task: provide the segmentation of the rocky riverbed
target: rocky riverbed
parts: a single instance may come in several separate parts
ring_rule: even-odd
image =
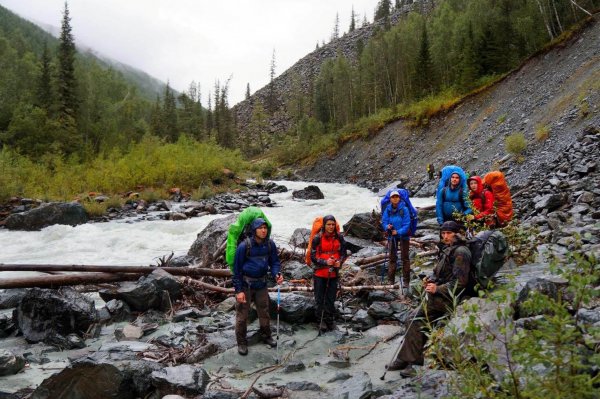
[[[45,290],[5,290],[0,295],[0,357],[0,391],[7,398],[102,397],[137,398],[160,398],[173,395],[189,398],[284,397],[313,398],[321,397],[392,398],[440,397],[453,393],[456,371],[441,369],[430,357],[414,378],[401,379],[396,372],[388,372],[384,381],[380,379],[402,336],[409,312],[419,299],[413,296],[404,296],[396,289],[345,293],[336,304],[338,309],[337,330],[318,336],[315,326],[314,301],[309,292],[282,293],[279,334],[276,327],[276,293],[271,293],[272,329],[279,342],[277,351],[259,343],[256,314],[249,328],[250,352],[246,358],[237,354],[234,336],[234,299],[228,295],[199,290],[157,268],[151,275],[110,288]],[[521,226],[528,235],[523,239],[533,251],[534,261],[517,267],[510,261],[500,273],[502,280],[514,279],[515,309],[533,290],[551,296],[566,292],[569,282],[550,273],[549,254],[557,255],[566,269],[573,266],[569,256],[574,253],[600,258],[599,192],[600,178],[597,162],[600,139],[597,129],[582,133],[542,171],[534,174],[514,201]],[[354,253],[344,267],[343,285],[370,285],[380,282],[380,266],[361,268],[362,260],[381,254],[384,248],[372,240],[379,240],[375,219],[368,213],[359,215],[344,226]],[[431,213],[422,210],[420,229],[413,243],[414,284],[418,285],[417,274],[428,272],[434,260],[425,254],[433,249],[437,240],[437,224]],[[206,264],[220,262],[219,247],[223,241],[228,223],[226,218],[212,221],[191,247],[188,256]],[[464,335],[466,308],[476,304],[488,331],[501,328],[496,317],[500,305],[485,298],[472,298],[459,308],[449,330],[460,337]],[[587,335],[578,350],[591,355],[600,348],[598,337],[587,333],[600,323],[600,304],[596,299],[577,311],[577,326]],[[310,284],[310,271],[291,253],[284,257],[285,279],[301,288]],[[516,332],[528,331],[542,315],[529,314],[523,308],[510,326]],[[303,247],[307,231],[300,230],[293,237],[293,246]],[[205,283],[227,288],[227,284],[215,278],[204,278]],[[497,378],[503,378],[506,367],[489,370]],[[598,371],[591,365],[581,371],[592,374]],[[497,351],[493,340],[487,350]]]

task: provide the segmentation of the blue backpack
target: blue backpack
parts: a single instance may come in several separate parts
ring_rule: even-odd
[[[390,193],[393,191],[398,191],[401,199],[405,204],[409,211],[410,217],[410,226],[408,236],[412,236],[416,232],[418,223],[418,216],[416,208],[411,203],[408,190],[404,189],[390,189],[386,194],[380,201],[381,210],[382,214],[390,203]]]

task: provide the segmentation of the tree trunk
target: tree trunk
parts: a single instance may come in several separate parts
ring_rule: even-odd
[[[139,266],[89,265],[52,265],[44,264],[40,265],[32,264],[0,264],[0,271],[25,271],[48,272],[89,272],[112,273],[122,274],[122,273],[149,274],[158,269],[163,270],[173,275],[194,276],[226,277],[231,277],[232,275],[229,269],[216,269],[193,267],[161,267]]]
[[[21,288],[30,288],[34,287],[45,288],[56,288],[62,286],[67,286],[91,284],[126,281],[134,281],[140,278],[141,274],[123,273],[79,273],[75,274],[53,275],[0,279],[0,289]]]

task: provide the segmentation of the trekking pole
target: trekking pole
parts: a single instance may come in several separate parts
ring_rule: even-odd
[[[279,337],[280,315],[280,305],[281,301],[280,290],[280,284],[278,284],[277,287],[277,314],[276,335],[276,364],[279,364],[280,360],[279,355]]]
[[[326,285],[326,287],[321,303],[322,310],[320,320],[318,327],[318,336],[321,336],[321,327],[323,320],[325,309],[325,301],[329,287],[329,283],[331,274],[333,267],[330,267],[328,271],[328,275]]]
[[[384,276],[387,271],[388,265],[388,261],[390,250],[390,235],[388,235],[387,242],[386,250],[384,260],[381,271],[381,282],[382,286],[384,282]]]
[[[398,355],[401,350],[403,346],[405,341],[406,335],[410,329],[414,321],[417,317],[419,312],[415,312],[415,314],[411,320],[411,321],[408,326],[405,333],[400,342],[397,348],[394,352],[393,356],[390,361],[386,363],[386,368],[383,374],[380,378],[381,381],[385,380],[385,378],[387,371],[388,371],[387,366],[388,365],[392,364]],[[428,296],[424,295],[420,305],[422,307],[428,299]]]
[[[348,328],[348,324],[346,312],[346,307],[345,309],[343,294],[340,288],[341,284],[341,279],[342,278],[338,279],[338,292],[340,293],[342,306],[342,311],[344,315],[345,332],[344,335],[347,336],[349,335]]]

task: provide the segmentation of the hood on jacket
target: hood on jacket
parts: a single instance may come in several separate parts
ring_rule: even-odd
[[[251,228],[253,233],[256,234],[256,230],[263,225],[267,225],[268,228],[268,225],[264,219],[260,218],[257,218],[253,220],[251,224]]]
[[[336,234],[337,236],[338,230],[337,221],[333,215],[327,215],[323,217],[322,224],[322,232],[325,233],[325,226],[328,221],[334,221],[336,224],[336,229],[334,229],[334,234]]]
[[[471,176],[467,181],[467,186],[470,190],[470,182],[471,180],[475,180],[477,183],[477,187],[475,191],[474,192],[475,194],[480,195],[484,188],[483,185],[482,178],[478,176]]]

